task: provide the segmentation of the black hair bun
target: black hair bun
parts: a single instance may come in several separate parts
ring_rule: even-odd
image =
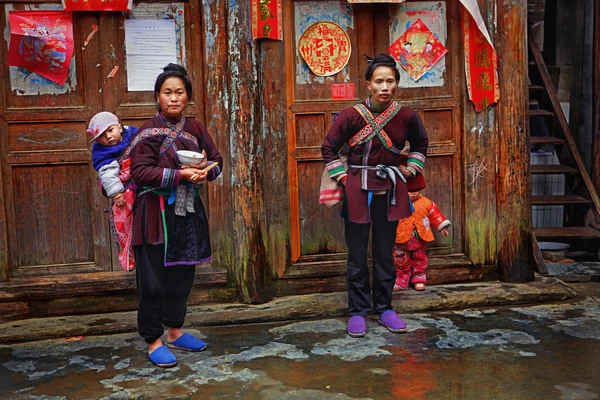
[[[375,56],[375,58],[371,61],[375,64],[385,65],[394,66],[396,65],[396,62],[394,58],[387,54],[382,53]]]
[[[172,71],[187,76],[187,72],[185,68],[177,64],[171,63],[169,63],[165,68],[164,66],[163,71],[166,72]]]

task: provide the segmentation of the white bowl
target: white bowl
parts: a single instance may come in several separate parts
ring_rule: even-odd
[[[551,251],[557,251],[566,250],[570,248],[570,245],[568,244],[556,242],[538,242],[538,247],[539,245],[540,250]]]
[[[199,164],[202,160],[204,157],[204,155],[200,153],[192,151],[186,150],[178,150],[177,153],[179,159],[182,164],[187,165],[192,165]]]

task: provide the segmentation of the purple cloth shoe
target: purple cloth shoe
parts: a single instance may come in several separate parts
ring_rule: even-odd
[[[348,321],[347,327],[347,331],[350,336],[356,338],[364,337],[366,333],[366,321],[364,317],[360,316],[352,316]]]
[[[187,351],[195,352],[204,350],[208,346],[201,340],[196,338],[191,335],[185,333],[174,341],[170,342],[166,342],[168,347]]]
[[[394,310],[385,310],[380,316],[378,322],[380,324],[387,328],[390,332],[397,333],[401,333],[406,332],[406,325],[404,322],[397,314]]]
[[[159,347],[151,353],[148,356],[151,362],[157,366],[164,368],[168,368],[173,367],[177,365],[177,360],[175,356],[171,352],[168,348],[163,345]]]

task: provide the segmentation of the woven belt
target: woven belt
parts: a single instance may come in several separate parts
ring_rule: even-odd
[[[370,166],[350,165],[350,168],[372,170],[376,170],[376,174],[379,178],[383,179],[390,178],[393,184],[393,188],[391,202],[392,206],[396,204],[395,192],[396,186],[396,175],[398,175],[405,184],[406,180],[400,171],[398,167],[394,166],[388,166],[381,164],[376,165],[378,166]]]

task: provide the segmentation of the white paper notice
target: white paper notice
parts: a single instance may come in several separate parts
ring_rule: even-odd
[[[153,91],[156,78],[168,63],[177,63],[175,27],[175,21],[170,19],[160,20],[140,20],[130,19],[125,21],[125,35],[127,70],[128,91]]]

